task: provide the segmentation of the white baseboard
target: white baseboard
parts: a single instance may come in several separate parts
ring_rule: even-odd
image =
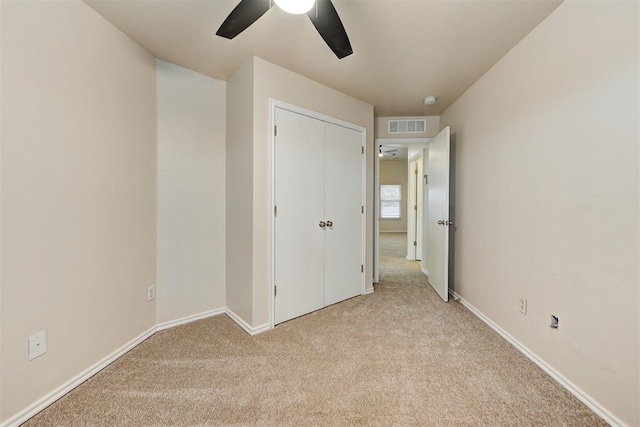
[[[373,286],[370,288],[366,288],[363,293],[362,295],[366,295],[373,294],[374,292],[374,288]]]
[[[156,332],[156,327],[154,326],[141,334],[120,348],[56,389],[46,395],[1,424],[2,427],[14,426],[18,426],[37,414],[87,380],[112,363],[133,348],[148,338]]]
[[[271,329],[271,325],[267,324],[252,328],[230,310],[225,307],[223,307],[174,320],[157,324],[141,334],[123,346],[64,384],[46,395],[12,417],[0,424],[0,427],[11,427],[18,426],[31,418],[87,380],[118,359],[130,350],[148,338],[156,332],[196,321],[221,314],[226,314],[244,330],[252,336],[265,331]]]
[[[599,416],[612,426],[624,426],[625,424],[587,394],[557,371],[536,354],[525,346],[463,298],[452,290],[448,290],[450,294],[465,307],[489,326],[550,376]]]
[[[430,276],[429,275],[428,271],[421,266],[421,270],[426,276]]]
[[[250,335],[253,336],[271,329],[271,325],[269,323],[257,326],[258,327],[252,327],[237,315],[230,309],[226,308],[225,313],[239,326],[246,332]]]
[[[266,324],[255,327],[249,325],[228,308],[221,308],[197,314],[172,321],[161,323],[144,332],[114,352],[53,391],[7,420],[0,425],[2,427],[17,426],[25,422],[88,379],[93,376],[149,337],[157,331],[162,330],[225,313],[246,332],[252,336],[271,329],[271,324]],[[470,311],[494,330],[553,378],[598,415],[611,425],[616,426],[624,426],[624,423],[600,405],[588,395],[550,366],[543,360],[509,334],[469,303],[453,291],[448,292]],[[364,295],[374,293],[374,288],[365,289]]]
[[[221,314],[226,313],[226,307],[216,309],[207,311],[193,315],[188,316],[178,319],[171,321],[164,322],[156,325],[156,331],[159,331],[188,323],[199,320],[214,316]]]
[[[252,330],[251,335],[253,336],[267,331],[273,328],[272,327],[269,323],[265,323],[267,324],[260,325],[256,327],[253,327]]]

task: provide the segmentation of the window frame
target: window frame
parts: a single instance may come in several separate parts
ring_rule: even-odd
[[[402,184],[380,184],[379,193],[379,220],[403,220],[402,213]],[[383,202],[397,202],[399,211],[398,216],[383,216]],[[398,187],[399,191],[398,190],[399,199],[383,199],[383,187]]]

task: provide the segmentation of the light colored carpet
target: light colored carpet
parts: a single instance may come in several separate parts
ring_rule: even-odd
[[[457,302],[443,303],[426,282],[416,263],[404,259],[404,235],[383,234],[381,280],[373,295],[357,297],[280,325],[270,331],[251,338],[224,315],[203,320],[157,333],[28,422],[27,426],[242,425],[350,425],[499,426],[508,425],[531,426],[597,426],[606,424],[524,356]]]

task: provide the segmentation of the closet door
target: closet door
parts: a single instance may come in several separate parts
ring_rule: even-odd
[[[363,274],[361,270],[363,249],[362,174],[362,134],[357,131],[325,122],[325,140],[324,167],[325,187],[324,191],[325,207],[325,220],[333,225],[327,227],[325,234],[325,306],[362,294]]]
[[[324,208],[325,203],[324,162],[324,122],[285,110],[275,108],[277,131],[274,150],[274,198],[277,211],[275,218],[274,242],[275,246],[274,274],[277,291],[274,308],[274,319],[276,324],[319,309],[325,305],[325,286],[324,239],[327,229],[320,226],[320,221],[325,221]]]

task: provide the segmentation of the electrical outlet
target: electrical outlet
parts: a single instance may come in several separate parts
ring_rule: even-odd
[[[559,319],[557,316],[553,315],[551,315],[551,320],[550,327],[553,329],[558,329],[559,325]]]
[[[523,297],[520,297],[519,302],[519,310],[522,314],[526,315],[527,313],[527,298]]]
[[[156,286],[154,285],[152,285],[147,288],[147,301],[151,301],[155,299],[156,295]]]
[[[47,349],[46,338],[46,331],[42,331],[28,338],[28,359],[32,360],[46,353]]]

